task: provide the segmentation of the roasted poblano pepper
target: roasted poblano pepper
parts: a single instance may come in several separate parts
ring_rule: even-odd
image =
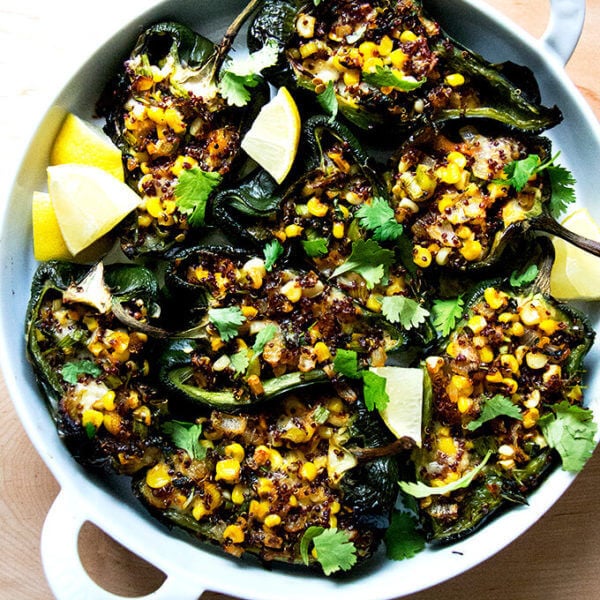
[[[466,301],[462,318],[440,348],[439,354],[428,356],[424,362],[431,384],[431,421],[425,425],[424,445],[413,453],[417,480],[425,486],[404,490],[419,497],[421,519],[433,543],[446,543],[465,537],[481,526],[484,521],[512,503],[526,503],[528,493],[537,486],[550,467],[558,462],[558,455],[547,438],[543,423],[557,407],[581,407],[583,402],[581,379],[584,359],[593,342],[594,334],[586,317],[570,307],[558,302],[549,295],[549,276],[553,255],[550,242],[544,238],[546,255],[534,282],[523,287],[512,287],[505,281],[489,281],[480,285]],[[453,489],[453,485],[462,481],[466,484]]]
[[[33,280],[27,320],[27,354],[61,435],[73,454],[84,464],[107,464],[119,472],[130,473],[154,462],[161,444],[154,421],[159,421],[166,408],[166,401],[148,382],[148,361],[152,347],[143,329],[157,314],[156,281],[146,268],[129,265],[115,265],[104,269],[101,262],[89,270],[67,263],[49,262],[40,266]],[[127,316],[127,323],[139,323],[134,328],[117,319],[116,313]]]
[[[332,366],[338,348],[356,352],[361,368],[384,365],[388,356],[403,349],[407,339],[404,332],[381,316],[360,307],[353,299],[334,287],[323,282],[314,271],[282,268],[267,269],[263,258],[225,248],[209,247],[183,251],[174,257],[166,279],[172,295],[181,302],[186,298],[190,317],[183,317],[186,322],[195,320],[197,325],[180,332],[160,360],[163,384],[170,390],[193,401],[213,406],[234,408],[265,400],[306,385],[339,379]],[[192,301],[194,287],[199,301]]]
[[[305,535],[316,527],[335,535],[343,543],[350,559],[348,565],[361,563],[376,550],[389,521],[397,493],[397,466],[393,458],[384,457],[364,462],[356,458],[354,449],[385,444],[390,440],[374,414],[366,411],[360,402],[347,402],[330,391],[308,395],[288,395],[258,412],[231,413],[215,410],[197,420],[197,443],[193,449],[176,448],[165,452],[156,465],[136,478],[134,489],[152,513],[168,523],[185,529],[201,539],[212,541],[234,556],[246,553],[258,555],[262,560],[299,564],[303,562],[301,547]],[[308,552],[308,561],[319,568],[313,554]]]
[[[458,125],[453,123],[438,129],[428,127],[415,133],[400,148],[393,158],[388,176],[391,200],[397,220],[402,223],[413,245],[413,260],[420,269],[440,267],[470,271],[487,268],[498,263],[504,250],[515,244],[527,231],[544,231],[558,236],[592,253],[600,254],[600,245],[575,234],[560,225],[554,216],[563,207],[553,193],[552,177],[548,168],[552,162],[551,142],[548,138],[511,132],[497,126],[475,128],[472,123],[464,122]],[[522,168],[527,170],[521,181],[508,174]]]
[[[268,97],[268,88],[263,81],[250,90],[251,99],[243,106],[231,105],[221,92],[218,84],[220,71],[227,52],[243,19],[239,18],[232,26],[220,44],[216,45],[180,23],[168,22],[157,23],[142,33],[117,78],[108,85],[97,109],[106,119],[105,130],[122,151],[127,181],[145,200],[127,221],[121,232],[121,245],[127,256],[160,252],[183,241],[193,228],[203,225],[208,197],[225,180],[233,177],[244,160],[240,147],[241,138]],[[186,193],[185,186],[194,188],[195,194]]]
[[[518,129],[538,132],[558,124],[563,117],[557,107],[548,108],[540,104],[539,91],[531,71],[511,64],[494,65],[449,37],[436,21],[426,14],[420,0],[374,0],[366,3],[353,0],[329,0],[314,4],[303,0],[267,0],[252,23],[249,36],[249,48],[261,47],[267,40],[274,40],[279,46],[279,63],[269,71],[271,80],[308,93],[312,97],[332,88],[340,111],[350,122],[363,129],[395,126],[404,130],[426,123],[469,117],[479,117],[499,121]]]

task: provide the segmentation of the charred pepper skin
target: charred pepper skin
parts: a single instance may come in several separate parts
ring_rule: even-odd
[[[530,70],[512,64],[494,65],[452,39],[426,11],[418,0],[360,2],[348,0],[321,3],[316,7],[298,0],[268,0],[252,22],[248,40],[250,49],[261,47],[268,39],[278,44],[281,59],[268,75],[276,85],[285,85],[312,100],[332,81],[335,89],[339,110],[352,125],[364,130],[390,131],[390,127],[405,133],[428,122],[438,123],[468,117],[496,120],[516,129],[539,132],[558,124],[563,119],[559,108],[541,106],[537,85]]]

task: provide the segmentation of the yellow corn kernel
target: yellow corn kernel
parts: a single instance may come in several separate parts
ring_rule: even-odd
[[[182,133],[186,130],[186,126],[182,116],[176,108],[171,107],[166,109],[164,114],[167,125],[176,133]]]
[[[289,498],[288,502],[289,506],[294,507],[298,506],[298,500],[296,496],[295,495],[291,495]]]
[[[112,390],[110,390],[105,393],[101,399],[102,404],[104,409],[108,411],[112,411],[115,410],[116,406],[115,400],[116,396],[115,392]]]
[[[467,325],[475,335],[479,334],[487,325],[487,320],[481,315],[473,315],[468,321]]]
[[[461,86],[465,83],[465,79],[463,75],[459,73],[455,73],[445,76],[445,82],[452,87],[457,87]]]
[[[493,310],[497,310],[506,304],[508,298],[507,294],[496,289],[492,287],[487,287],[484,292],[484,298],[487,303]]]
[[[441,214],[445,214],[447,210],[451,209],[454,205],[454,201],[451,197],[447,196],[442,196],[438,203],[438,210]]]
[[[401,33],[400,37],[400,41],[404,43],[417,41],[418,37],[413,31],[409,30],[405,30]]]
[[[446,349],[446,353],[452,358],[457,358],[462,351],[461,347],[459,343],[455,341],[450,341]]]
[[[323,362],[329,360],[331,357],[331,353],[328,346],[323,342],[319,340],[314,346],[315,353],[317,357],[317,362]]]
[[[498,370],[494,370],[492,371],[486,375],[486,380],[491,383],[502,383],[503,379],[502,373]]]
[[[239,480],[241,468],[239,461],[233,458],[221,459],[216,463],[215,472],[215,480],[222,480],[231,483],[237,483]]]
[[[245,499],[244,493],[245,489],[243,485],[237,483],[233,488],[231,495],[231,499],[233,503],[239,506],[244,503]]]
[[[489,345],[485,345],[479,352],[479,355],[481,362],[486,363],[491,363],[494,359],[494,353],[492,349]]]
[[[438,450],[449,456],[453,456],[457,453],[457,449],[455,444],[453,438],[448,436],[443,436],[438,439]]]
[[[168,465],[164,463],[158,463],[146,472],[146,484],[153,489],[159,489],[165,486],[171,482],[172,478],[170,474]]]
[[[468,261],[473,261],[478,260],[481,256],[482,252],[482,248],[481,243],[477,240],[466,240],[460,250],[461,255]]]
[[[522,422],[524,429],[530,429],[536,425],[539,418],[539,410],[535,407],[529,409],[523,413],[523,417]]]
[[[515,322],[519,320],[519,319],[518,315],[514,313],[504,312],[498,316],[498,321],[501,323],[506,323]]]
[[[463,153],[456,151],[451,151],[447,156],[447,161],[457,164],[459,168],[464,169],[467,163],[467,159]]]
[[[531,326],[538,325],[541,321],[540,312],[538,307],[535,301],[530,301],[519,307],[518,311],[522,322],[527,326]]]
[[[334,222],[332,229],[332,234],[334,238],[339,239],[340,239],[344,238],[345,232],[344,222],[339,222]]]
[[[559,329],[560,325],[556,320],[548,318],[550,319],[545,319],[540,322],[539,327],[546,335],[551,335],[555,333]]]
[[[145,208],[149,215],[157,219],[162,213],[162,204],[160,198],[156,196],[148,198],[145,203]]]
[[[512,355],[508,354],[503,354],[500,358],[501,365],[507,368],[514,374],[519,374],[519,363],[516,357]]]
[[[472,399],[466,396],[460,396],[457,403],[457,407],[460,413],[463,414],[469,411],[473,404],[473,403]]]
[[[370,294],[367,300],[366,304],[366,308],[374,312],[380,312],[382,307],[381,299],[378,295]]]
[[[287,226],[286,226],[284,230],[285,233],[287,238],[292,238],[300,236],[304,228],[302,226],[295,224],[291,224]]]
[[[259,258],[253,258],[246,262],[243,266],[241,270],[242,275],[245,275],[250,281],[254,289],[259,289],[262,285],[266,272],[265,264],[263,260]]]
[[[317,468],[313,462],[305,462],[301,467],[299,473],[302,478],[308,481],[313,481],[317,477],[318,473]]]
[[[301,45],[299,49],[300,56],[304,59],[309,57],[316,53],[320,49],[320,45],[314,40],[313,40]]]
[[[266,477],[259,477],[257,483],[256,491],[259,497],[264,497],[268,496],[273,493],[274,489],[275,489],[274,484],[272,480]]]
[[[282,521],[281,517],[277,514],[272,513],[267,515],[264,519],[264,525],[267,527],[272,528],[277,526],[282,523],[280,522]]]
[[[249,507],[249,515],[261,521],[269,514],[270,510],[270,505],[269,501],[265,500],[258,501],[256,500],[251,500]]]
[[[436,174],[442,182],[449,184],[455,184],[459,182],[462,174],[462,170],[456,162],[451,162],[446,165],[437,169]]]
[[[296,303],[301,299],[302,295],[302,288],[300,284],[297,280],[290,280],[281,287],[280,292],[291,302]]]
[[[509,328],[508,332],[511,336],[515,337],[519,337],[523,336],[525,332],[525,328],[521,322],[516,322],[512,324],[513,325]]]
[[[222,348],[225,345],[223,341],[218,335],[215,335],[210,338],[211,349],[215,352]]]
[[[122,433],[121,427],[122,421],[120,416],[116,411],[112,411],[104,414],[103,423],[104,428],[113,436],[117,436]]]
[[[81,421],[83,427],[90,425],[94,426],[97,429],[102,425],[104,417],[103,413],[97,410],[93,409],[87,409],[83,411]]]
[[[376,71],[377,67],[383,67],[384,63],[382,58],[375,56],[370,57],[366,57],[364,62],[362,68],[364,72],[371,73]]]
[[[251,320],[257,315],[258,311],[258,309],[252,306],[245,305],[241,307],[241,310],[242,314],[246,319]]]
[[[510,378],[503,378],[501,383],[507,387],[507,392],[511,395],[516,393],[518,389],[518,384],[514,379]]]
[[[149,119],[158,124],[164,125],[166,121],[164,109],[158,106],[148,106],[146,109],[146,114]]]
[[[314,35],[315,26],[316,22],[316,18],[313,16],[305,13],[301,13],[298,18],[296,22],[296,30],[299,36],[305,38],[312,38]]]
[[[264,388],[259,376],[254,374],[247,378],[247,383],[250,390],[253,395],[258,396],[264,393]]]
[[[148,426],[151,424],[151,412],[148,406],[143,405],[135,409],[132,413],[133,418],[137,421],[143,423]]]
[[[390,61],[393,67],[397,69],[401,69],[405,63],[408,58],[405,52],[400,49],[396,49],[391,52],[389,56]]]
[[[474,236],[473,232],[470,227],[469,227],[465,225],[460,225],[456,230],[456,235],[461,239],[465,240],[472,239]]]
[[[255,448],[253,458],[258,466],[263,466],[269,463],[272,470],[277,470],[283,465],[283,459],[280,453],[275,449],[264,445],[260,445]]]
[[[542,376],[542,380],[545,385],[551,384],[554,380],[562,378],[562,369],[560,365],[550,364]]]
[[[468,377],[460,375],[453,375],[451,379],[451,384],[458,390],[462,392],[466,395],[470,395],[472,393],[473,389],[471,381]]]
[[[413,250],[413,262],[419,266],[419,267],[426,268],[430,266],[432,261],[432,256],[430,251],[422,246],[416,245]]]
[[[344,84],[349,87],[350,86],[359,84],[361,79],[361,75],[359,70],[355,69],[351,69],[344,72],[343,77]]]
[[[233,443],[228,445],[224,448],[224,452],[227,457],[232,458],[236,460],[241,463],[245,457],[245,451],[243,447],[238,443]]]
[[[380,55],[385,56],[389,55],[393,49],[393,40],[388,35],[384,35],[381,40],[378,47],[378,51]]]
[[[240,525],[234,524],[236,525],[228,525],[223,532],[223,539],[231,542],[235,544],[239,544],[243,542],[245,538],[245,534],[243,530]]]
[[[309,213],[314,216],[319,217],[323,217],[327,214],[329,207],[325,204],[320,201],[317,197],[312,197],[307,203],[307,208]]]
[[[365,59],[373,57],[378,56],[379,52],[379,49],[377,44],[371,41],[365,41],[360,44],[358,48],[360,53]]]

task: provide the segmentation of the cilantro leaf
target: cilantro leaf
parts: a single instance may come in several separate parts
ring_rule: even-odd
[[[521,191],[525,186],[530,178],[536,173],[540,163],[540,157],[536,154],[531,154],[523,159],[512,161],[504,167],[504,172],[507,176],[507,179],[503,180],[503,179],[496,180],[497,183],[511,185],[516,191]]]
[[[199,442],[199,437],[202,432],[202,425],[183,421],[174,420],[165,422],[162,426],[162,430],[170,437],[172,442],[179,448],[183,449],[194,459],[202,460],[206,455],[206,449]]]
[[[516,271],[512,271],[510,278],[510,285],[516,288],[520,287],[535,280],[538,274],[539,270],[537,265],[531,263],[524,272],[519,273]]]
[[[318,237],[313,239],[305,240],[301,242],[305,252],[309,257],[313,257],[325,255],[328,253],[327,239]]]
[[[227,308],[217,308],[209,309],[208,314],[210,324],[211,323],[216,327],[222,340],[226,342],[235,337],[238,332],[238,327],[244,323],[245,318],[239,307],[229,307]]]
[[[355,351],[338,348],[334,358],[333,366],[334,370],[344,376],[355,379],[360,377],[358,366],[358,356]]]
[[[250,363],[248,350],[249,349],[245,348],[230,356],[230,365],[233,370],[238,374],[245,373]]]
[[[389,560],[402,560],[414,557],[418,553],[425,549],[425,538],[417,530],[417,519],[407,512],[403,512],[395,510],[392,515],[391,523],[385,534],[384,539],[386,547],[386,555]]]
[[[552,412],[541,417],[538,422],[549,445],[557,450],[562,460],[562,468],[566,471],[577,472],[581,470],[592,454],[596,444],[594,438],[598,428],[593,418],[593,414],[591,410],[570,404],[567,400],[552,407]]]
[[[401,326],[406,329],[417,327],[424,322],[429,315],[429,311],[425,309],[415,300],[402,296],[385,296],[382,301],[382,313],[390,323],[400,323]]]
[[[461,318],[464,304],[462,296],[452,299],[438,299],[434,301],[432,308],[433,325],[440,334],[445,337],[454,329],[457,321]]]
[[[282,245],[279,241],[275,239],[265,245],[263,252],[265,259],[265,268],[267,271],[271,271],[275,263],[278,259],[283,253],[284,249]]]
[[[252,348],[254,354],[257,355],[263,352],[265,345],[275,336],[278,331],[278,327],[274,324],[270,323],[260,330],[257,335],[254,344]]]
[[[254,88],[259,84],[262,78],[260,74],[262,70],[275,64],[278,56],[277,45],[273,43],[269,43],[259,50],[243,58],[230,60],[220,74],[219,91],[228,104],[239,107],[245,106],[251,99],[249,88]]]
[[[371,239],[365,240],[360,239],[353,242],[351,254],[347,260],[335,269],[332,275],[333,278],[349,271],[355,272],[362,276],[365,280],[367,289],[373,289],[373,287],[384,279],[387,270],[394,260],[394,253],[390,250],[382,248],[376,241]]]
[[[405,92],[411,91],[417,89],[426,82],[426,77],[418,80],[411,76],[399,76],[395,71],[388,67],[376,66],[374,73],[367,73],[363,74],[363,80],[370,85],[377,87],[392,87]]]
[[[338,103],[334,87],[332,81],[329,81],[324,91],[317,95],[317,100],[321,107],[332,122],[336,118],[338,111]]]
[[[371,204],[364,204],[357,210],[355,214],[359,219],[360,226],[373,232],[373,238],[378,241],[392,241],[398,239],[403,231],[403,226],[396,221],[394,211],[384,198],[375,197]]]
[[[308,551],[311,541],[314,546],[317,560],[320,563],[325,575],[329,575],[340,570],[349,570],[357,561],[355,544],[349,540],[348,534],[344,531],[338,531],[336,527],[327,529],[317,526],[311,526],[306,530],[301,539],[300,550],[303,562],[307,565],[309,564],[309,556]]]
[[[498,394],[485,400],[482,407],[481,412],[478,418],[470,422],[467,426],[468,431],[474,431],[486,422],[491,420],[499,416],[506,416],[520,420],[522,420],[522,414],[518,406],[515,405],[509,397]]]
[[[468,487],[476,476],[481,472],[487,463],[492,453],[491,451],[488,451],[482,462],[469,472],[457,480],[442,486],[434,487],[429,486],[421,482],[409,482],[403,481],[398,484],[402,491],[416,498],[424,498],[433,495],[442,495],[455,490]]]
[[[61,375],[66,382],[72,384],[77,384],[79,375],[90,375],[93,377],[98,377],[102,372],[101,368],[91,360],[80,360],[82,361],[68,362],[63,365],[61,369]]]
[[[572,173],[564,167],[552,164],[547,167],[548,173],[550,178],[552,193],[549,205],[550,214],[556,219],[564,213],[568,206],[576,201],[574,186],[576,181]]]
[[[215,188],[221,183],[222,177],[218,172],[206,172],[197,167],[183,170],[174,189],[176,204],[182,214],[187,215],[190,225],[195,226],[200,226],[204,225],[207,202],[210,195]]]
[[[389,401],[389,396],[386,390],[386,378],[368,370],[361,371],[363,382],[363,394],[366,408],[370,411],[376,410],[384,410]]]

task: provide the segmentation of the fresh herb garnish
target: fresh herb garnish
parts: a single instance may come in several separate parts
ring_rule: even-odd
[[[486,422],[500,416],[505,416],[520,420],[522,420],[522,413],[518,406],[514,404],[510,398],[497,393],[495,396],[484,400],[479,417],[468,424],[467,429],[472,432],[477,429]]]
[[[378,241],[390,241],[397,240],[402,234],[403,230],[403,226],[396,221],[394,211],[389,205],[385,199],[379,197],[375,197],[371,204],[365,204],[358,209],[355,214],[359,219],[360,225],[373,233],[373,238]]]
[[[392,515],[390,526],[386,531],[384,538],[387,558],[391,560],[402,560],[411,558],[423,550],[424,550],[426,545],[424,536],[417,529],[418,522],[416,518],[408,512],[395,510]]]
[[[556,449],[562,460],[562,467],[565,471],[580,472],[592,454],[596,445],[594,438],[598,427],[593,418],[593,414],[591,410],[571,404],[567,401],[563,401],[556,405],[552,406],[552,412],[542,416],[537,422],[550,447]]]
[[[263,252],[265,259],[265,268],[267,271],[271,271],[279,257],[283,254],[284,250],[283,246],[279,241],[275,239],[265,245]]]
[[[460,489],[468,487],[476,476],[480,473],[487,463],[492,453],[489,450],[482,462],[469,472],[457,480],[442,486],[432,487],[420,482],[409,482],[403,481],[399,483],[401,490],[406,493],[416,498],[424,498],[433,495],[442,495]]]
[[[317,237],[312,239],[302,240],[302,245],[305,252],[309,257],[315,257],[325,255],[328,253],[328,247],[326,238]]]
[[[278,328],[275,324],[270,323],[260,330],[251,349],[245,348],[230,356],[230,367],[237,373],[245,373],[250,363],[250,359],[259,356],[263,351],[267,343],[276,335]]]
[[[455,327],[456,323],[462,316],[464,304],[462,296],[451,299],[438,299],[433,302],[432,311],[432,321],[435,328],[443,337],[447,336]]]
[[[68,362],[63,365],[61,369],[61,375],[66,382],[72,384],[76,384],[80,375],[90,375],[93,377],[97,377],[101,375],[102,369],[91,360],[80,360],[82,361]]]
[[[403,328],[408,329],[417,327],[424,322],[429,315],[429,311],[425,309],[415,300],[402,296],[387,296],[383,298],[381,306],[382,313],[389,322],[394,323],[399,323]]]
[[[520,273],[516,271],[512,271],[510,278],[510,286],[517,288],[529,283],[535,280],[538,274],[539,270],[538,266],[534,264],[530,264],[524,271]]]
[[[206,448],[199,443],[199,438],[202,432],[202,425],[193,423],[175,420],[165,422],[162,426],[162,429],[171,439],[174,445],[186,451],[192,459],[200,460],[206,457]]]
[[[335,528],[326,529],[319,526],[312,526],[307,528],[301,539],[300,547],[300,551],[303,562],[309,566],[309,546],[313,543],[316,559],[320,563],[325,575],[329,575],[340,570],[348,570],[353,567],[357,560],[355,544],[349,540],[348,534],[344,531],[340,531]]]
[[[334,87],[333,82],[329,81],[324,91],[318,94],[317,95],[317,100],[327,116],[329,116],[330,121],[335,120],[338,112],[338,103]]]
[[[377,65],[373,73],[363,73],[363,80],[370,85],[380,88],[387,87],[392,87],[399,90],[407,92],[420,88],[427,80],[425,78],[418,80],[411,76],[399,76],[392,68]]]
[[[179,176],[174,192],[176,200],[176,205],[179,209],[181,213],[187,215],[189,224],[196,227],[204,226],[207,202],[213,190],[221,183],[222,177],[218,172],[206,172],[197,167],[183,170]]]
[[[217,329],[222,340],[226,342],[233,338],[237,335],[239,326],[246,320],[239,307],[229,307],[227,308],[217,308],[209,309],[208,312],[209,322],[213,324]]]
[[[344,376],[354,379],[360,377],[358,366],[358,356],[355,351],[339,348],[336,352],[333,363],[334,370]]]
[[[367,289],[371,289],[383,280],[389,267],[394,262],[394,254],[391,250],[383,249],[374,239],[362,240],[353,241],[351,254],[347,260],[335,269],[331,277],[335,277],[347,272],[355,272],[362,276],[365,280]]]

